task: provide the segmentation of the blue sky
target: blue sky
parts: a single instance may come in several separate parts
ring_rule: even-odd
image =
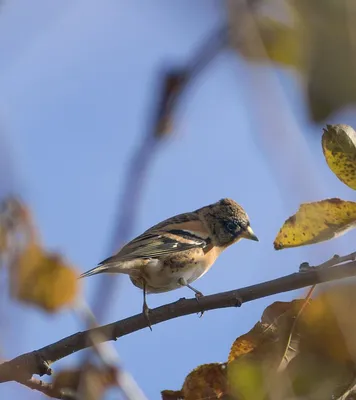
[[[225,18],[221,2],[209,0],[150,1],[126,0],[117,1],[65,0],[59,2],[14,0],[3,5],[0,14],[0,97],[2,193],[15,190],[21,194],[33,210],[44,243],[49,250],[61,252],[80,272],[91,268],[108,255],[118,200],[122,193],[126,169],[133,153],[143,138],[153,101],[157,71],[164,65],[183,65],[205,39]],[[271,243],[284,220],[296,211],[300,202],[336,197],[353,200],[355,193],[334,177],[324,161],[320,144],[321,127],[309,123],[299,77],[291,71],[277,71],[270,68],[251,65],[232,52],[224,51],[197,80],[175,123],[172,135],[161,144],[148,171],[134,230],[134,236],[161,220],[178,213],[192,210],[225,197],[232,197],[245,208],[260,242],[244,241],[224,252],[215,265],[195,286],[206,294],[234,289],[295,272],[302,261],[320,262],[336,253],[341,254],[355,250],[350,244],[356,239],[355,231],[326,244],[275,252]],[[231,343],[255,324],[265,307],[275,300],[289,300],[305,291],[274,296],[246,304],[240,309],[227,309],[208,312],[200,319],[195,315],[173,320],[122,338],[114,344],[126,369],[130,371],[149,399],[157,399],[161,389],[179,389],[187,373],[199,364],[226,360]],[[0,355],[7,358],[41,347],[82,329],[83,325],[67,310],[53,316],[27,306],[9,301],[7,293],[3,291],[1,305]],[[107,323],[141,312],[142,294],[125,276],[118,280],[112,302],[102,322]],[[0,385],[0,398],[40,398],[39,394],[15,384]],[[153,307],[191,296],[189,288],[148,297],[149,306]],[[83,294],[92,306],[97,300],[92,297],[99,280],[92,277],[83,282]],[[355,126],[355,115],[349,112],[335,116],[327,122],[348,123]],[[78,362],[81,355],[69,357],[54,365],[54,370]]]

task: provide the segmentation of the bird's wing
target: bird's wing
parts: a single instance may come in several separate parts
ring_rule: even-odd
[[[101,262],[100,265],[116,262],[127,261],[139,258],[155,258],[172,253],[179,252],[195,248],[204,248],[210,244],[210,239],[207,231],[203,223],[195,213],[187,213],[173,217],[154,226],[127,244],[115,255]]]

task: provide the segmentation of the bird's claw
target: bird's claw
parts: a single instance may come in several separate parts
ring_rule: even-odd
[[[199,300],[202,296],[203,297],[205,296],[200,292],[198,290],[195,294],[195,297],[199,305],[201,306],[201,305],[199,301]],[[201,310],[200,313],[199,318],[201,318],[203,316],[204,312],[204,310]]]
[[[243,303],[243,299],[239,296],[237,296],[236,301],[236,307],[241,307]]]
[[[143,314],[147,322],[149,328],[152,332],[152,328],[149,316],[150,311],[151,311],[149,307],[146,305],[148,304],[144,304],[143,309]]]

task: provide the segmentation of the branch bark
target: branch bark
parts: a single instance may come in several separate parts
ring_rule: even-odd
[[[294,290],[325,282],[356,276],[356,261],[353,261],[327,268],[311,268],[304,272],[295,273],[284,277],[239,289],[221,293],[205,296],[199,299],[199,303],[195,299],[188,299],[182,298],[176,302],[153,309],[150,314],[150,320],[152,325],[182,316],[209,310],[239,306],[244,303],[276,294]],[[121,337],[147,327],[147,321],[141,313],[137,315],[103,326],[74,334],[42,348],[19,356],[9,361],[0,364],[0,383],[11,381],[25,382],[30,380],[33,374],[40,375],[51,375],[50,365],[55,362],[69,355],[92,346],[90,338],[94,334],[99,343],[105,341],[116,340]],[[334,264],[344,261],[348,256],[334,260]]]
[[[38,379],[32,377],[32,378],[26,381],[24,381],[18,382],[29,388],[33,390],[36,390],[40,392],[49,397],[61,399],[62,397],[61,393],[54,389],[52,384],[44,382]]]

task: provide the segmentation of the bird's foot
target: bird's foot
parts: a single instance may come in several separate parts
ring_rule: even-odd
[[[241,296],[237,295],[236,300],[236,305],[234,306],[238,307],[241,307],[243,303],[243,300]]]
[[[148,326],[152,332],[151,320],[150,322],[149,314],[151,310],[150,309],[147,305],[146,302],[143,306],[143,314],[147,322]]]
[[[201,308],[202,308],[199,300],[201,297],[205,297],[204,296],[200,291],[196,291],[195,296],[196,299]],[[200,313],[199,318],[201,318],[203,316],[204,312],[204,310],[201,310]]]

